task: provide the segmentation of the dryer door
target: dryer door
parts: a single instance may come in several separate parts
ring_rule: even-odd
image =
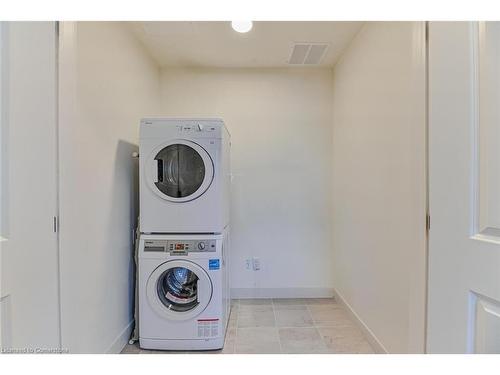
[[[174,260],[163,263],[155,269],[149,278],[147,284],[147,295],[148,301],[154,310],[160,315],[171,320],[186,320],[191,319],[202,313],[211,301],[213,288],[209,277],[205,270],[196,264],[186,260]]]
[[[198,144],[190,141],[182,140],[178,140],[161,145],[156,148],[152,153],[147,161],[145,172],[149,187],[161,198],[173,202],[184,202],[193,200],[201,196],[209,187],[213,181],[214,173],[214,169],[213,162],[209,154]]]

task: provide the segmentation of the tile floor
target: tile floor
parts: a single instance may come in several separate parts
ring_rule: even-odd
[[[292,353],[296,354],[317,353],[374,353],[373,349],[357,326],[350,318],[341,305],[337,304],[334,299],[245,299],[232,301],[231,313],[224,348],[218,351],[198,352],[174,352],[143,350],[139,348],[138,344],[126,346],[123,350],[122,354],[185,353],[236,353],[240,354]]]

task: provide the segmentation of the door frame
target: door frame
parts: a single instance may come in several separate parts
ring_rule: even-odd
[[[413,103],[409,118],[411,118],[414,143],[414,157],[413,164],[417,167],[418,181],[423,181],[414,187],[413,194],[415,196],[414,209],[418,214],[415,216],[413,225],[418,231],[414,240],[418,242],[418,252],[413,252],[408,260],[413,266],[410,277],[409,294],[409,318],[408,353],[426,353],[428,267],[428,219],[429,215],[428,196],[429,183],[428,174],[428,37],[428,22],[424,21],[414,22],[413,31],[412,75]]]
[[[4,189],[3,182],[4,184],[4,127],[5,123],[4,110],[4,67],[3,63],[4,47],[4,29],[5,21],[0,21],[0,348],[2,348],[2,341],[3,335],[2,331],[3,325],[3,304],[4,298],[2,284],[2,274],[3,242],[5,241],[3,227],[4,229],[4,201],[3,197]]]

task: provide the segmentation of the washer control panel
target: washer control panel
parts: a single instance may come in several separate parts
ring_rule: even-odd
[[[172,255],[186,255],[193,252],[216,252],[216,240],[146,240],[145,242],[144,251],[151,252],[168,252]]]

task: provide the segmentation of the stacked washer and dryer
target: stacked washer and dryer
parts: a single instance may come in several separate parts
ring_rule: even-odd
[[[230,136],[221,119],[142,119],[140,126],[140,232],[138,262],[139,333],[140,347],[147,349],[174,350],[202,350],[219,349],[223,347],[230,306],[228,267],[230,165]]]

